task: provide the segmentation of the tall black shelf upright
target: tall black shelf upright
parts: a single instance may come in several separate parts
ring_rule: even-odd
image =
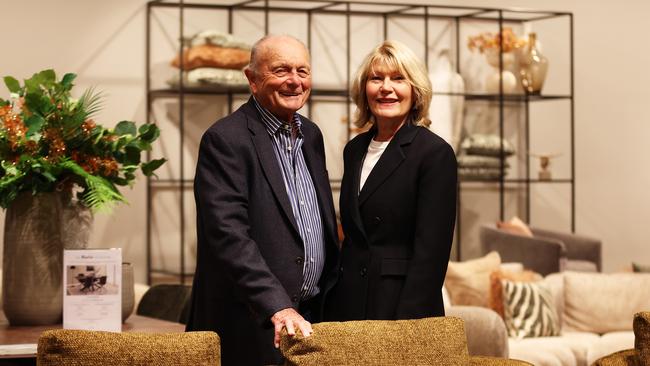
[[[178,156],[167,155],[168,159],[178,161],[179,176],[160,179],[147,179],[147,217],[146,238],[148,283],[169,282],[189,283],[194,270],[186,267],[186,227],[195,223],[187,222],[185,210],[187,205],[184,195],[192,189],[192,178],[185,176],[185,131],[191,120],[186,121],[186,99],[213,96],[225,96],[228,114],[232,111],[234,99],[245,97],[249,92],[241,89],[187,88],[179,69],[180,84],[178,88],[154,87],[152,60],[152,19],[155,9],[176,9],[179,38],[186,35],[186,11],[215,10],[227,13],[227,32],[233,33],[234,15],[240,12],[262,12],[264,35],[269,33],[270,15],[277,13],[300,13],[306,16],[307,29],[306,44],[311,50],[313,46],[313,17],[319,15],[337,15],[345,17],[345,85],[349,85],[350,77],[357,65],[352,65],[352,24],[354,17],[361,16],[381,19],[383,39],[392,38],[390,21],[395,19],[421,21],[424,29],[422,40],[424,47],[423,59],[429,68],[431,61],[430,54],[434,46],[430,34],[433,22],[446,22],[452,25],[449,45],[453,50],[455,70],[467,80],[472,76],[465,75],[462,60],[466,58],[464,26],[468,23],[488,24],[494,33],[502,31],[505,26],[520,26],[525,23],[562,19],[568,19],[568,65],[555,64],[551,67],[568,67],[568,91],[559,93],[545,93],[535,96],[523,94],[505,94],[503,88],[503,78],[499,79],[499,92],[492,94],[473,89],[462,92],[466,105],[484,103],[498,110],[498,135],[503,139],[510,120],[506,121],[505,109],[513,105],[523,108],[523,128],[516,133],[524,135],[523,148],[517,153],[523,167],[515,178],[502,174],[500,178],[491,180],[469,179],[459,181],[458,214],[453,259],[469,259],[462,253],[464,237],[462,216],[467,187],[498,190],[498,217],[487,217],[482,221],[505,220],[507,215],[506,192],[511,186],[523,187],[525,210],[517,213],[530,223],[533,216],[531,209],[532,186],[540,184],[570,185],[570,229],[575,232],[575,164],[573,24],[573,13],[567,12],[521,10],[517,9],[380,2],[368,2],[328,0],[318,1],[288,0],[154,0],[147,3],[146,35],[146,106],[148,122],[158,123],[153,107],[157,100],[178,100]],[[567,177],[544,181],[532,178],[530,157],[526,156],[531,145],[530,124],[532,104],[559,101],[569,101],[569,172]],[[178,242],[180,265],[177,270],[160,269],[154,259],[154,199],[159,190],[171,190],[179,194],[177,215],[180,234]],[[351,104],[347,87],[326,87],[314,85],[306,114],[311,117],[314,100],[321,98],[338,98],[339,102],[346,105],[344,117],[348,122],[347,139],[351,138],[352,130],[350,126]],[[434,91],[434,97],[460,95],[452,93],[442,93]],[[504,68],[502,52],[499,58],[499,71]],[[332,179],[333,187],[340,183],[340,176]],[[176,53],[181,56],[182,48],[179,43]],[[506,168],[502,162],[500,169],[504,173]],[[212,122],[220,116],[212,116]]]

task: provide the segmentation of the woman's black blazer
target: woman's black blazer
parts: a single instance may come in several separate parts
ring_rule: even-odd
[[[441,291],[451,250],[456,211],[457,179],[457,165],[453,149],[441,138],[423,127],[405,125],[398,130],[368,177],[363,188],[359,193],[360,172],[368,146],[375,133],[373,129],[356,137],[347,144],[344,151],[344,171],[340,199],[340,212],[345,237],[342,247],[339,281],[327,300],[327,317],[332,320],[383,319],[408,319],[444,315]]]

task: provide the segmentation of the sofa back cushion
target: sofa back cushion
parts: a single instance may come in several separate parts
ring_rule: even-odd
[[[336,365],[340,366],[353,365],[467,365],[469,361],[463,320],[453,317],[437,317],[412,320],[375,320],[336,322],[328,322],[313,324],[314,334],[305,338],[299,333],[293,337],[287,336],[285,330],[281,340],[281,350],[286,360],[285,366],[314,365]]]
[[[564,310],[564,272],[557,273],[553,273],[546,276],[543,281],[548,287],[551,293],[555,307],[558,318],[559,324],[563,327],[564,322],[563,318]]]
[[[564,277],[564,329],[572,331],[587,331],[601,334],[614,331],[631,330],[632,321],[635,313],[650,309],[650,274],[632,273],[615,273],[611,274],[593,273],[565,272]]]
[[[635,314],[633,326],[635,337],[635,349],[641,365],[650,365],[650,311],[646,311]]]

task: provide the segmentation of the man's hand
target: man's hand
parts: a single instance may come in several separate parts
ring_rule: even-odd
[[[287,332],[290,336],[294,336],[295,334],[296,327],[300,329],[302,334],[306,337],[310,336],[313,332],[311,324],[307,321],[293,308],[286,308],[275,313],[270,319],[274,326],[275,331],[274,340],[274,344],[276,348],[279,348],[280,336],[281,329],[285,327],[287,328]]]

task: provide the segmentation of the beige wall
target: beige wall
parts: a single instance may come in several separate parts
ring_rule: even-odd
[[[647,16],[650,12],[650,3],[643,1],[598,1],[598,7],[587,1],[546,0],[512,0],[468,1],[436,1],[432,3],[500,7],[520,7],[572,11],[575,16],[575,56],[577,212],[577,232],[602,238],[604,242],[604,264],[606,272],[616,270],[634,260],[650,264],[650,250],[644,249],[650,234],[650,226],[643,221],[650,216],[650,174],[647,169],[649,155],[642,150],[650,133],[650,116],[647,87],[650,83],[650,52],[647,46]],[[145,1],[125,0],[4,1],[3,20],[0,24],[0,31],[3,36],[0,75],[12,75],[22,79],[43,68],[53,68],[61,73],[74,72],[78,74],[78,90],[94,84],[108,96],[98,122],[110,125],[125,118],[141,122],[145,119],[144,75]],[[92,240],[92,247],[123,247],[125,260],[133,262],[137,281],[145,281],[145,220],[144,179],[140,179],[133,189],[124,191],[131,204],[118,207],[111,216],[97,215]],[[0,87],[2,95],[6,97],[5,89]],[[188,219],[190,230],[194,223]],[[163,43],[160,47],[172,47]]]

